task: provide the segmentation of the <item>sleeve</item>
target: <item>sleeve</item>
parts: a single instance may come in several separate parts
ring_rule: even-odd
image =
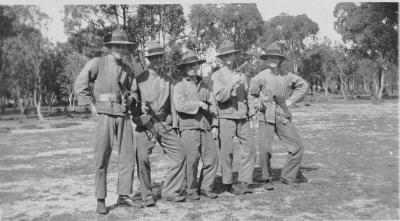
[[[170,84],[170,100],[169,98],[170,102],[171,109],[172,121],[172,128],[179,128],[179,125],[177,112],[173,101],[174,93],[174,86],[171,82]]]
[[[180,82],[175,86],[174,90],[173,95],[174,93],[173,99],[175,107],[177,112],[180,112],[193,115],[198,113],[199,109],[199,102],[197,101],[193,101],[189,100],[185,94],[185,93],[182,82]]]
[[[147,114],[146,115],[142,115],[138,117],[133,115],[131,119],[134,124],[138,126],[145,126],[149,124],[151,120],[151,116]]]
[[[94,58],[87,63],[81,71],[77,77],[74,84],[74,89],[77,96],[79,105],[85,105],[93,103],[94,98],[90,88],[89,87],[89,83],[93,83],[95,81],[98,72],[97,67],[98,58]]]
[[[307,91],[308,87],[308,85],[306,81],[300,77],[294,74],[290,73],[287,75],[289,75],[291,82],[290,80],[291,85],[293,88],[293,93],[287,100],[293,103],[295,103],[301,101],[304,97]]]
[[[249,88],[248,97],[249,117],[253,116],[256,112],[257,105],[255,104],[259,102],[257,98],[259,97],[259,94],[261,89],[260,80],[258,80],[257,75],[250,80],[250,84]]]
[[[214,95],[211,89],[211,87],[208,83],[207,88],[207,102],[210,103],[210,107],[209,109],[212,116],[212,127],[218,127],[219,125],[219,121],[218,117],[219,117],[218,113],[218,109],[216,100]]]
[[[249,95],[256,97],[258,97],[261,90],[261,85],[260,80],[256,77],[258,76],[253,76],[255,77],[251,78],[250,82],[249,91]]]
[[[129,83],[127,87],[130,92],[132,98],[137,102],[139,101],[139,97],[137,83],[135,76],[135,73],[133,69],[129,68],[128,70],[130,71],[129,78]]]
[[[213,92],[215,96],[216,101],[221,103],[226,101],[230,99],[232,89],[232,85],[224,85],[224,82],[221,81],[218,76],[218,72],[215,72],[212,76],[212,78]]]

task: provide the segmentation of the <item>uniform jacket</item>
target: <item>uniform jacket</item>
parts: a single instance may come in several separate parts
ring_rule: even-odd
[[[134,83],[135,87],[134,91],[139,94],[142,106],[146,106],[150,107],[150,114],[155,115],[156,119],[153,119],[160,121],[165,122],[175,128],[177,128],[177,117],[175,108],[172,100],[173,94],[173,79],[165,73],[158,73],[152,69],[148,69],[141,73],[142,74],[137,75]]]
[[[113,55],[106,55],[106,56],[94,58],[87,63],[75,80],[74,87],[80,105],[85,105],[94,103],[98,113],[102,113],[112,115],[121,116],[125,116],[125,106],[121,105],[121,99],[122,92],[118,82],[122,85],[122,90],[132,90],[134,87],[132,83],[134,78],[134,74],[129,65],[121,61],[116,60]],[[111,99],[108,101],[104,101],[104,99],[98,99],[103,96],[115,95],[115,97],[119,97],[119,99]]]
[[[218,120],[217,115],[218,115],[216,103],[210,87],[210,83],[206,80],[202,80],[197,84],[193,82],[190,78],[184,78],[174,86],[174,102],[175,106],[178,116],[178,124],[180,130],[191,129],[200,129],[207,130],[211,129],[211,126],[218,126]],[[208,111],[199,108],[199,101],[205,102],[210,105]]]
[[[301,101],[306,93],[308,86],[306,82],[300,77],[290,72],[286,74],[275,74],[269,69],[265,69],[259,73],[251,79],[250,87],[249,91],[250,95],[249,99],[253,104],[260,101],[264,103],[266,107],[265,112],[257,112],[257,118],[258,120],[272,123],[279,122],[283,123],[288,121],[287,117],[282,109],[273,102],[273,95],[277,95],[286,97],[289,102],[295,103]]]
[[[212,87],[214,95],[218,105],[219,118],[232,119],[243,119],[253,115],[254,113],[253,109],[248,106],[248,85],[247,80],[244,74],[240,74],[242,79],[242,83],[237,87],[232,90],[229,86],[231,85],[233,75],[240,73],[235,73],[224,66],[212,74],[211,78],[212,82]]]

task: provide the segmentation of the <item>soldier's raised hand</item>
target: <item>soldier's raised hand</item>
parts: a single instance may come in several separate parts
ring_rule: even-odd
[[[199,101],[199,107],[204,110],[208,110],[208,106],[205,102],[201,101]]]
[[[90,104],[91,109],[92,117],[95,118],[99,116],[97,112],[96,108],[94,104]]]
[[[134,100],[135,99],[131,96],[123,96],[122,103],[123,106],[128,106],[132,104]]]
[[[241,78],[240,74],[234,74],[232,78],[232,84],[235,85],[240,83],[241,82]]]
[[[213,139],[217,139],[218,138],[218,134],[219,132],[217,127],[212,127],[211,132],[213,136]]]
[[[141,107],[141,110],[143,114],[148,114],[149,112],[149,107],[148,106],[143,104]]]

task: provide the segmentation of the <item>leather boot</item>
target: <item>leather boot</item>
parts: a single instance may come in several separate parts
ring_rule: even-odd
[[[248,186],[248,183],[244,182],[238,182],[238,185],[240,189],[241,194],[252,193],[253,193],[253,189],[252,191]]]
[[[200,195],[203,196],[208,197],[206,198],[214,199],[218,197],[218,196],[217,194],[210,191],[202,190],[200,190]]]
[[[132,201],[128,196],[124,195],[119,195],[117,202],[117,206],[132,206],[134,205]]]
[[[97,207],[96,212],[100,214],[107,214],[107,209],[105,203],[105,199],[97,199]]]
[[[273,190],[274,188],[272,182],[272,180],[268,179],[270,180],[264,180],[263,183],[263,188],[266,190]]]

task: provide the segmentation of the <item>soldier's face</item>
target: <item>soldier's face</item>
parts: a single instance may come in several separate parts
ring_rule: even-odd
[[[187,75],[192,76],[197,76],[197,75],[199,71],[199,65],[197,63],[195,64],[187,66],[189,67],[185,70],[187,70]]]
[[[153,67],[161,67],[163,60],[163,55],[157,55],[149,57],[150,65]]]
[[[235,56],[232,52],[231,54],[225,55],[220,57],[220,58],[224,64],[224,65],[229,66],[233,64],[233,59],[234,61]]]
[[[282,60],[283,59],[278,56],[268,56],[267,61],[268,66],[271,68],[273,68],[273,69],[278,67],[282,61]]]
[[[111,50],[112,55],[117,59],[122,59],[122,58],[126,53],[126,47],[125,45],[121,45],[115,44],[117,45],[112,45]]]

